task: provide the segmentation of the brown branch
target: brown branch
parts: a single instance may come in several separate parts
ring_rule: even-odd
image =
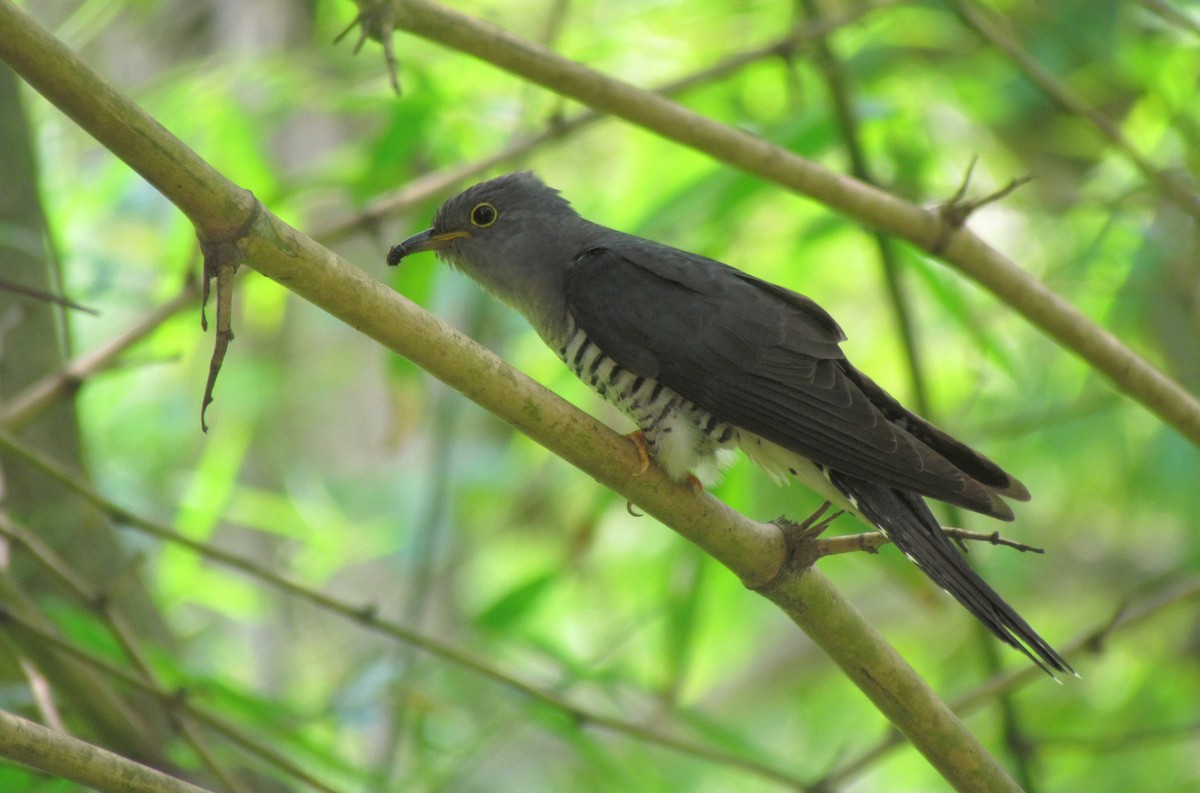
[[[394,21],[385,0],[353,0],[360,8],[360,12],[350,24],[333,39],[335,44],[339,42],[357,26],[361,31],[353,49],[354,54],[358,54],[367,40],[374,40],[381,43],[384,54],[385,65],[393,91],[398,95],[402,93],[399,81],[399,68],[392,40]]]
[[[936,210],[943,223],[944,233],[931,247],[931,252],[939,254],[956,230],[963,228],[970,216],[984,206],[1003,199],[1020,187],[1032,180],[1032,176],[1026,175],[1011,179],[1007,185],[979,199],[968,200],[964,197],[968,191],[976,162],[974,157],[969,165],[959,188],[951,198],[937,206]]]

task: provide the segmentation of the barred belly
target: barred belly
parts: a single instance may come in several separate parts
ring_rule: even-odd
[[[580,379],[631,419],[645,435],[647,449],[651,457],[675,480],[682,481],[693,475],[705,485],[713,484],[719,475],[720,469],[730,461],[739,442],[739,431],[653,379],[628,371],[594,344],[572,318],[563,342],[556,350],[559,356]]]

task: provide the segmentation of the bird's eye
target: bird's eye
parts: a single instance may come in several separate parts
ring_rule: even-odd
[[[493,224],[498,217],[498,212],[491,204],[485,203],[480,203],[472,209],[470,217],[472,224],[483,229]]]

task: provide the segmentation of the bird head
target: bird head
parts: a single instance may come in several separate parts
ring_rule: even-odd
[[[580,218],[568,202],[530,171],[514,172],[477,184],[446,201],[435,214],[433,226],[390,248],[386,262],[393,266],[414,253],[431,251],[478,282],[485,288],[526,315],[536,324],[558,308],[554,303],[562,299],[562,278],[594,226]]]

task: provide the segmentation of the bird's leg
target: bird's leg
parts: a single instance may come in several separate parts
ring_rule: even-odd
[[[649,469],[650,459],[648,445],[644,431],[639,429],[625,435],[634,446],[640,462],[634,476],[639,477],[645,474]],[[643,513],[638,512],[631,501],[627,500],[626,507],[629,514],[634,517],[641,517]]]
[[[633,476],[638,477],[644,475],[649,469],[651,461],[648,442],[644,431],[640,429],[625,435],[634,445],[640,460],[640,466]],[[704,485],[694,474],[688,473],[686,479],[682,480],[689,488],[693,494],[698,495],[704,492]]]
[[[648,471],[650,464],[650,458],[648,444],[645,432],[640,429],[625,435],[633,444],[640,460],[640,464],[634,475],[636,477],[642,476]]]

